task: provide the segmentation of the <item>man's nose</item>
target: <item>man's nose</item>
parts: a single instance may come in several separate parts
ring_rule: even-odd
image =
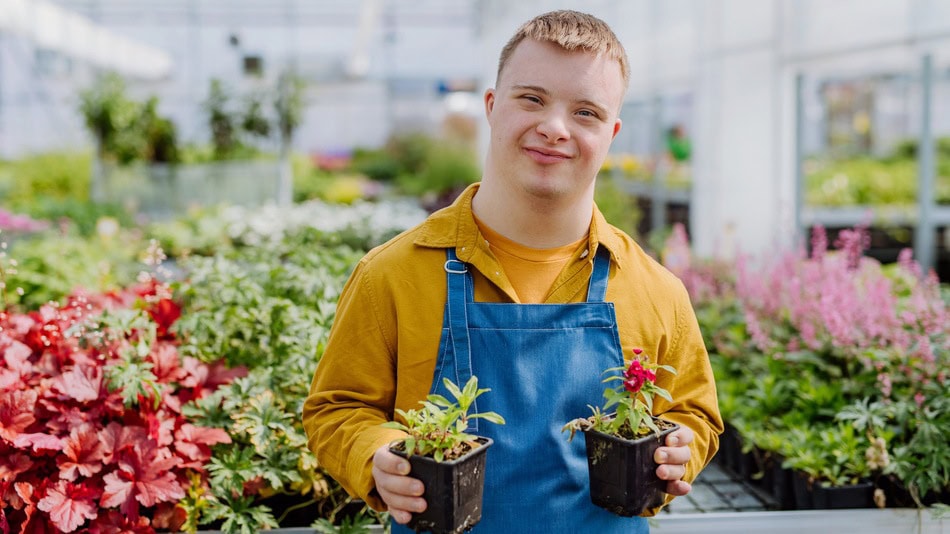
[[[553,143],[565,140],[569,138],[570,134],[566,120],[561,112],[551,111],[543,116],[536,129],[537,132],[546,138],[549,143]]]

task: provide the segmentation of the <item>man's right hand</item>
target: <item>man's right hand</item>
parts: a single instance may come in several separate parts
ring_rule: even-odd
[[[389,452],[389,445],[384,445],[374,452],[372,473],[375,481],[377,491],[387,506],[390,514],[397,523],[406,524],[411,518],[411,514],[423,512],[426,508],[426,502],[422,497],[425,488],[421,481],[408,476],[410,465],[407,460]]]

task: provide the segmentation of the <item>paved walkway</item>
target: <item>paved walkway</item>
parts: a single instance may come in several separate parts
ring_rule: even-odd
[[[758,488],[734,476],[727,470],[713,462],[704,470],[694,482],[691,493],[684,497],[678,497],[660,514],[683,514],[733,512],[749,512],[773,510],[777,508],[773,498]]]

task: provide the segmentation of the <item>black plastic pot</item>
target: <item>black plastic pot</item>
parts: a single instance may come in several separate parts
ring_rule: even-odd
[[[814,509],[840,509],[863,508],[874,508],[873,496],[875,485],[871,482],[865,482],[844,486],[827,486],[819,482],[815,482],[812,489]]]
[[[809,510],[814,509],[813,490],[812,483],[809,479],[808,475],[802,471],[793,470],[791,474],[792,479],[796,510]]]
[[[664,489],[666,482],[657,478],[656,471],[658,465],[654,460],[654,453],[664,442],[667,435],[680,427],[676,424],[663,421],[671,426],[660,433],[635,440],[629,440],[612,436],[595,430],[585,431],[591,499],[594,504],[618,515],[628,517],[641,515],[644,511],[662,505],[665,496]]]
[[[780,510],[794,510],[796,507],[795,492],[793,485],[794,472],[790,469],[782,466],[784,459],[781,455],[775,454],[771,459],[771,464],[770,469],[772,473],[770,492],[775,499]]]
[[[720,447],[717,456],[720,460],[720,464],[727,469],[733,474],[738,474],[739,470],[741,453],[741,445],[738,432],[735,427],[728,423],[725,423],[724,431],[720,436]]]
[[[874,483],[868,481],[846,486],[828,486],[819,481],[811,481],[805,473],[800,471],[794,471],[793,478],[796,506],[797,510],[824,509],[874,508],[873,496],[875,487]]]
[[[461,533],[471,528],[481,520],[486,453],[494,441],[489,438],[479,436],[476,440],[482,445],[455,460],[437,462],[429,457],[414,455],[408,457],[411,467],[410,476],[421,480],[425,487],[424,497],[428,506],[424,512],[413,515],[407,526],[417,532],[431,532],[435,534]],[[407,453],[391,447],[390,451],[407,459]]]

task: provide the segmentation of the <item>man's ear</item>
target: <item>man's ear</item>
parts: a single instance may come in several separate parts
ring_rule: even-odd
[[[615,138],[621,129],[622,125],[622,121],[618,118],[615,123],[613,130],[612,136],[612,140],[615,139]]]
[[[488,88],[484,94],[484,102],[485,108],[486,118],[490,119],[495,99],[495,90],[492,88]]]

